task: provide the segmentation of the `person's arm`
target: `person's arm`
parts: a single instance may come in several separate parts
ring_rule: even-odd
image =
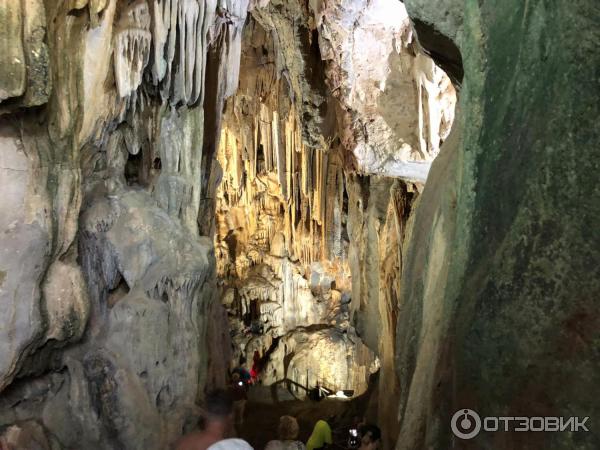
[[[327,426],[327,427],[324,434],[324,440],[325,444],[330,445],[333,443],[332,436],[332,432],[330,426]]]

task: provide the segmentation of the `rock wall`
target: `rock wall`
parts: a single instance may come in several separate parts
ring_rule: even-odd
[[[313,0],[311,4],[318,33],[322,59],[327,62],[327,75],[332,95],[338,100],[343,112],[341,118],[343,131],[340,136],[346,148],[353,156],[355,169],[362,173],[384,175],[424,183],[432,160],[438,155],[440,144],[446,139],[453,121],[456,95],[449,78],[421,49],[415,40],[413,29],[404,6],[401,2],[381,0],[357,0],[348,2]]]
[[[375,349],[380,361],[380,368],[377,388],[371,400],[375,407],[369,420],[377,423],[382,430],[384,448],[393,448],[397,440],[398,417],[395,413],[400,397],[400,388],[395,366],[396,340],[396,329],[402,266],[405,230],[420,188],[400,180],[377,176],[366,177],[353,175],[348,180],[350,205],[348,231],[352,243],[349,254],[349,262],[352,278],[352,300],[351,307],[357,332],[369,347]]]
[[[597,48],[599,9],[596,1],[552,4],[540,1],[437,2],[406,0],[408,11],[423,28],[437,31],[440,38],[427,40],[432,53],[441,53],[450,40],[462,55],[464,74],[455,126],[433,167],[415,213],[404,254],[397,329],[397,364],[401,390],[399,448],[522,448],[591,449],[599,446],[598,433],[482,433],[471,441],[458,441],[449,431],[450,418],[459,408],[471,408],[483,416],[598,416],[598,365],[599,323],[594,304],[600,293],[598,269],[600,243],[594,229],[600,215],[595,150],[600,142],[596,120],[599,110],[597,72],[600,56]]]
[[[204,153],[206,123],[219,123],[220,117],[207,117],[203,106],[206,92],[216,90],[220,103],[237,88],[242,27],[249,1],[161,0],[84,0],[76,1],[8,0],[0,2],[0,173],[3,199],[0,203],[0,226],[3,234],[0,263],[0,434],[19,448],[128,448],[165,448],[199,417],[195,405],[207,387],[224,382],[227,357],[211,351],[221,345],[227,324],[215,286],[216,262],[211,237],[202,237],[205,216],[214,214],[208,199],[217,185],[212,154]],[[225,73],[213,87],[207,74]]]

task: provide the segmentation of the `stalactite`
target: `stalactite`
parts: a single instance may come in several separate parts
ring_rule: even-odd
[[[289,185],[287,181],[286,170],[288,164],[287,161],[287,149],[285,145],[281,145],[280,139],[279,122],[279,113],[274,109],[272,116],[272,137],[277,167],[277,171],[279,183],[280,184],[284,200],[287,201],[289,197]]]
[[[154,49],[152,75],[154,84],[160,84],[163,99],[168,100],[173,104],[184,103],[190,105],[203,101],[204,97],[203,89],[206,69],[206,58],[209,42],[209,29],[214,22],[217,4],[217,0],[151,0],[153,49]],[[177,54],[179,59],[174,60]]]
[[[285,197],[286,201],[294,197],[293,186],[293,174],[295,170],[296,151],[293,132],[294,131],[290,123],[293,119],[292,114],[289,114],[287,119],[284,123],[285,143],[285,150],[284,148],[285,156],[285,184],[286,190]]]
[[[147,3],[143,1],[136,1],[124,11],[117,27],[115,35],[114,65],[117,88],[120,97],[124,98],[135,92],[142,82],[142,74],[149,60],[151,43],[150,23],[151,19]]]

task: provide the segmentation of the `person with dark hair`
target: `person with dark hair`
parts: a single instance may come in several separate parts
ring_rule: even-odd
[[[381,442],[381,433],[380,429],[376,426],[371,424],[367,424],[362,426],[360,430],[361,440],[360,450],[376,450],[379,446]]]
[[[246,359],[242,356],[241,356],[239,361],[239,365],[237,367],[232,370],[232,374],[236,374],[235,373],[239,374],[241,381],[245,384],[243,385],[247,386],[250,384],[251,380],[251,376],[249,372],[246,367]]]
[[[176,450],[205,450],[212,445],[224,439],[225,435],[232,429],[233,411],[233,399],[229,393],[222,389],[218,389],[207,393],[200,423],[200,429],[188,434],[179,440],[176,446]]]

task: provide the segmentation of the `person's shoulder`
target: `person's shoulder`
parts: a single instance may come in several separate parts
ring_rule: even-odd
[[[282,448],[281,441],[277,440],[272,440],[268,442],[265,447],[265,450],[279,450]]]
[[[217,442],[208,447],[208,450],[253,450],[253,449],[248,442],[242,439],[236,438],[228,438],[230,439],[225,439]]]

